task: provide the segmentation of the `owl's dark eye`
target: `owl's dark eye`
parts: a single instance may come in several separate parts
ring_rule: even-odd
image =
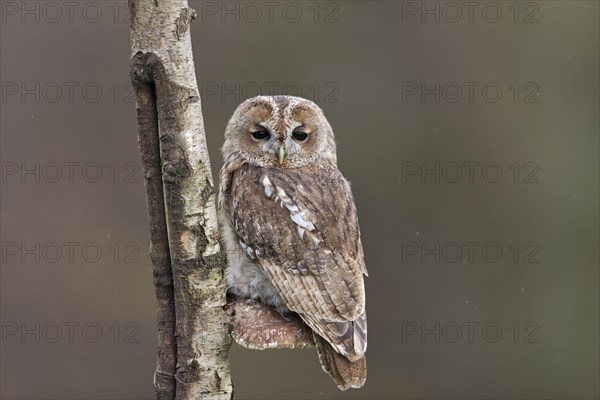
[[[270,133],[267,131],[254,131],[256,132],[252,132],[252,137],[257,140],[262,140],[266,139],[270,137]]]
[[[308,136],[308,134],[304,132],[300,131],[296,131],[298,132],[293,132],[293,134],[292,135],[294,139],[301,142],[306,140]]]

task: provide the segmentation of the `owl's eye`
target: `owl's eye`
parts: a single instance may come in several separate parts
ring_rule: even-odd
[[[254,131],[256,132],[252,132],[252,137],[257,140],[262,140],[266,139],[270,137],[270,133],[267,131]]]
[[[307,139],[308,135],[307,133],[301,131],[297,131],[292,133],[292,135],[294,139],[300,142],[304,141]]]

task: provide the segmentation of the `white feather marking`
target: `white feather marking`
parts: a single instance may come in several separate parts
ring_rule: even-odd
[[[274,191],[273,186],[268,177],[269,176],[265,176],[262,181],[264,188],[266,196],[269,198],[272,196]]]
[[[294,204],[286,204],[286,208],[292,213],[297,213],[299,212],[299,208]]]
[[[310,232],[315,230],[315,226],[309,219],[310,217],[298,207],[282,188],[273,185],[267,176],[263,176],[262,182],[265,189],[265,194],[270,198],[274,197],[275,205],[279,203],[280,207],[286,207],[290,213],[290,216],[292,220],[297,226],[298,233],[303,240],[305,231],[309,231]],[[318,244],[321,240],[314,235],[310,235],[313,241]]]
[[[309,221],[306,221],[300,213],[292,213],[291,216],[292,221],[301,227],[309,231],[311,231],[315,229],[314,225]]]
[[[283,202],[287,204],[291,204],[291,200],[287,195],[283,189],[279,187],[276,188],[277,194],[277,195],[281,200]]]

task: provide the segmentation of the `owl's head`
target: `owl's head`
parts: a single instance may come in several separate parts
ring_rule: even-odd
[[[224,159],[237,155],[250,164],[266,167],[296,168],[307,165],[336,163],[336,148],[332,129],[320,108],[313,102],[299,97],[287,96],[257,96],[241,103],[232,116],[225,131],[225,141],[222,151]]]

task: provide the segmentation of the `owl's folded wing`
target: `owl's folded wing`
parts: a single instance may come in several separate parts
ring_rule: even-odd
[[[366,347],[366,319],[363,275],[366,271],[356,211],[349,185],[337,168],[311,170],[307,168],[291,169],[266,169],[245,165],[234,173],[231,189],[231,214],[233,226],[240,240],[240,244],[250,258],[254,260],[274,286],[289,308],[298,313],[313,330],[328,341],[341,353],[353,360],[363,355]]]

